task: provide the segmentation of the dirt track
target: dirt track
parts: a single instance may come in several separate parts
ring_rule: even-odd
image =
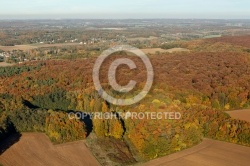
[[[250,122],[250,109],[243,109],[245,110],[241,110],[229,111],[227,112],[231,117],[235,119],[244,120]]]
[[[5,166],[99,166],[99,164],[85,145],[83,141],[81,141],[70,143],[58,145],[53,145],[45,134],[37,133],[23,133],[19,141],[13,145],[2,154],[0,156],[0,162]]]
[[[164,157],[150,161],[144,164],[141,165],[143,166],[249,166],[250,160],[250,148],[238,145],[207,139],[205,139],[202,143],[192,148]]]

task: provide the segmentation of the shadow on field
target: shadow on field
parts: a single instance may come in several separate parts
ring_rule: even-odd
[[[21,136],[23,136],[19,133],[14,133],[16,134],[13,134],[6,138],[2,141],[0,143],[0,155],[2,154],[13,145],[19,141]]]

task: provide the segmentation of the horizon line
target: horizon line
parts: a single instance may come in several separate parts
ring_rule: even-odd
[[[250,20],[250,18],[0,18],[0,20]]]

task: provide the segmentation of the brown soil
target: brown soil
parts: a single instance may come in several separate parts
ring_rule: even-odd
[[[244,120],[250,122],[250,109],[244,109],[246,110],[241,110],[229,111],[227,112],[231,117],[235,119]]]
[[[64,166],[96,166],[100,165],[88,149],[83,141],[74,142],[65,144],[57,145],[53,145],[45,134],[37,133],[25,133],[21,136],[20,140],[0,155],[0,162],[5,166]]]
[[[147,49],[140,49],[146,54],[154,54],[158,52],[161,53],[166,53],[181,52],[187,52],[190,50],[183,48],[175,48],[164,50],[166,49],[156,48],[149,48]]]
[[[27,45],[17,45],[15,46],[0,46],[0,50],[2,50],[6,52],[6,51],[21,50],[26,51],[37,48],[38,47]]]
[[[164,157],[150,161],[144,164],[141,165],[143,166],[176,166],[233,166],[237,165],[242,166],[248,166],[250,162],[250,148],[238,145],[207,139],[205,139],[202,143],[192,148],[185,150],[181,152],[177,153]]]
[[[141,37],[129,38],[126,39],[129,41],[141,41],[150,40],[154,40],[158,39],[158,37],[152,36],[148,37],[150,38]]]
[[[57,44],[39,44],[27,45],[23,45],[7,46],[0,46],[0,50],[2,50],[6,52],[7,51],[20,50],[27,51],[38,48],[57,47],[69,46],[80,45],[79,43],[59,43]]]
[[[2,67],[11,66],[15,64],[12,64],[4,62],[0,62],[0,67]]]

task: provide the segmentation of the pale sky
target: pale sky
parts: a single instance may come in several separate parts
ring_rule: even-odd
[[[14,19],[49,18],[85,18],[89,19],[102,18],[108,19],[125,18],[213,18],[218,19],[222,18],[227,19],[250,19],[250,0],[175,0],[91,0],[20,0],[0,0],[0,19]]]

